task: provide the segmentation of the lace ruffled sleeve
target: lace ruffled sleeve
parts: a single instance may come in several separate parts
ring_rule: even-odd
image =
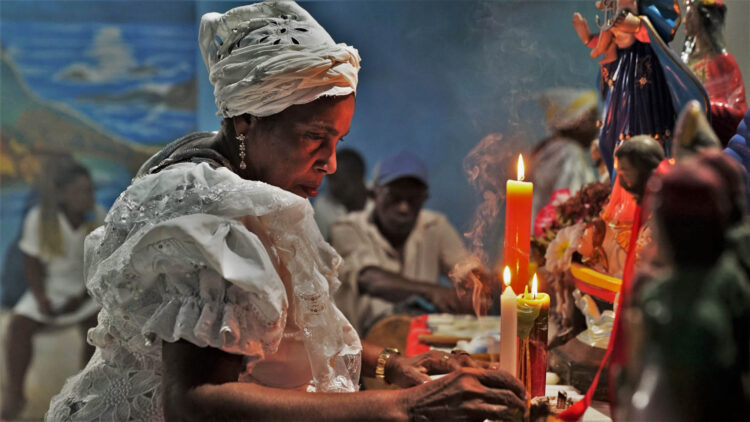
[[[221,184],[222,174],[191,165],[189,172],[166,171],[135,184],[118,199],[107,217],[106,224],[91,234],[86,241],[87,288],[102,305],[111,324],[101,324],[88,335],[97,347],[115,341],[125,344],[134,353],[153,346],[160,340],[171,342],[183,339],[202,347],[208,346],[249,357],[250,361],[259,360],[276,349],[283,333],[288,305],[287,293],[275,266],[273,253],[259,236],[251,231],[237,218],[215,210],[207,195],[216,194],[228,186]],[[274,208],[269,204],[258,204],[257,210]],[[129,338],[124,331],[138,333]],[[226,208],[232,204],[217,205]]]

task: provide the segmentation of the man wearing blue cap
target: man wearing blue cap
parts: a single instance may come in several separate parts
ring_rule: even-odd
[[[430,301],[438,311],[454,312],[471,311],[471,306],[458,299],[454,288],[437,284],[440,274],[447,275],[453,266],[468,255],[459,235],[443,214],[421,208],[428,197],[428,177],[426,165],[417,157],[407,152],[402,152],[382,160],[375,179],[373,191],[374,209],[351,213],[335,222],[331,227],[331,243],[344,259],[340,274],[342,285],[336,296],[337,305],[362,334],[379,318],[392,313],[395,304],[417,297]]]

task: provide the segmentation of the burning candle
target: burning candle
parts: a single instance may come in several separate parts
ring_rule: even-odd
[[[507,180],[506,185],[506,202],[505,225],[504,252],[503,265],[510,268],[511,273],[514,284],[511,286],[517,291],[523,291],[529,280],[528,269],[529,263],[533,184],[529,182],[524,182],[524,167],[522,155],[518,155],[517,174],[518,180]]]
[[[547,356],[547,340],[549,305],[550,301],[549,295],[537,292],[538,284],[536,274],[534,274],[531,285],[531,295],[527,288],[523,294],[518,296],[518,322],[519,350],[518,354],[519,366],[519,378],[533,397],[545,395]]]
[[[503,272],[503,280],[506,287],[501,295],[500,350],[500,369],[504,370],[515,376],[516,375],[517,331],[517,298],[511,286],[511,274],[510,269],[506,266]]]

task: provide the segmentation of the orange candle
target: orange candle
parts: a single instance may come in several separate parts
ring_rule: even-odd
[[[505,225],[504,253],[503,266],[509,267],[511,271],[512,287],[515,291],[523,292],[529,281],[529,270],[530,240],[532,205],[533,187],[532,182],[524,182],[524,167],[522,157],[519,154],[518,165],[518,180],[508,180],[506,184],[506,202]]]

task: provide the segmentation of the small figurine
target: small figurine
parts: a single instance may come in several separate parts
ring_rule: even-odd
[[[672,156],[679,161],[685,158],[693,155],[703,150],[714,148],[718,150],[720,147],[720,143],[719,139],[712,129],[701,109],[700,104],[695,101],[690,101],[680,113],[675,129],[675,137],[673,147]]]
[[[602,214],[601,220],[590,223],[584,232],[578,252],[583,256],[584,263],[599,271],[618,278],[622,277],[632,234],[632,221],[621,221],[619,215],[610,209],[618,207],[618,203],[629,204],[632,200],[639,210],[643,199],[647,183],[652,174],[664,161],[664,154],[661,147],[653,138],[646,136],[636,136],[620,146],[616,152],[619,185],[615,187],[609,203]],[[642,250],[651,243],[652,231],[650,222],[648,218],[638,230],[637,242],[634,246],[637,260]],[[618,197],[624,195],[624,200]]]
[[[726,146],[729,140],[733,135],[747,108],[745,89],[741,72],[735,59],[726,49],[723,31],[727,9],[723,0],[685,0],[685,31],[686,37],[681,58],[692,70],[704,86],[709,96],[711,107],[711,124],[719,138],[722,146]]]
[[[644,195],[647,181],[653,172],[665,158],[664,152],[656,140],[648,136],[642,135],[633,138],[622,145],[614,152],[618,162],[617,170],[621,176],[620,185],[628,192],[633,195],[637,203],[641,203]]]
[[[575,337],[583,343],[595,347],[606,349],[608,344],[615,317],[615,312],[611,310],[600,311],[594,300],[588,295],[582,294],[577,288],[573,293],[576,305],[585,318],[587,328]]]

